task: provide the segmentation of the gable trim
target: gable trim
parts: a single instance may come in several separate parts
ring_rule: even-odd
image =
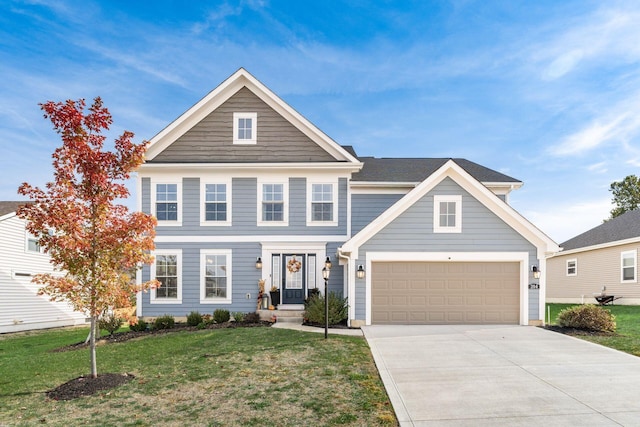
[[[145,156],[148,161],[152,160],[184,134],[230,98],[241,88],[246,87],[259,98],[281,115],[304,134],[338,161],[344,161],[361,166],[361,162],[291,107],[244,69],[242,67],[151,139]]]
[[[517,212],[464,170],[452,160],[448,161],[415,188],[379,216],[343,245],[339,250],[344,253],[356,253],[363,244],[377,234],[419,200],[423,197],[445,178],[449,177],[516,231],[538,248],[538,258],[544,258],[545,253],[558,251],[559,247],[555,242]]]
[[[627,239],[614,241],[605,243],[577,248],[565,251],[561,250],[550,255],[548,258],[552,258],[567,255],[575,254],[590,251],[608,248],[625,245],[629,244],[640,243],[640,236]]]

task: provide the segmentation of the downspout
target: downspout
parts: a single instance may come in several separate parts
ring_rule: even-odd
[[[345,260],[345,265],[347,265],[346,273],[347,281],[347,285],[348,293],[347,291],[348,303],[348,314],[347,325],[351,328],[351,320],[355,318],[355,277],[352,271],[352,261],[349,255],[345,255],[340,246],[337,250],[338,259]]]

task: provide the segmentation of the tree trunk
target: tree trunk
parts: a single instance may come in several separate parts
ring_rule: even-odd
[[[91,377],[97,378],[97,374],[96,351],[96,336],[95,331],[97,327],[97,316],[92,316],[91,319],[90,342],[90,350],[91,372]]]

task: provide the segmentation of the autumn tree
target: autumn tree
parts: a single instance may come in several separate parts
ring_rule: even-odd
[[[40,106],[62,140],[62,145],[53,152],[54,181],[47,183],[44,190],[24,182],[18,189],[18,193],[29,197],[32,201],[18,209],[18,216],[27,220],[27,230],[38,238],[39,244],[50,256],[58,274],[37,274],[32,281],[43,286],[39,292],[48,295],[54,301],[68,301],[76,310],[86,313],[91,319],[90,344],[91,376],[97,378],[96,349],[96,327],[99,316],[115,307],[131,307],[133,294],[159,284],[155,281],[137,285],[130,275],[142,264],[151,263],[156,220],[150,215],[139,212],[131,212],[120,202],[129,195],[124,182],[143,161],[147,143],[133,144],[133,133],[126,131],[115,141],[113,151],[105,150],[102,132],[108,130],[112,122],[110,113],[98,96],[86,112],[85,101],[47,102]]]
[[[610,211],[611,215],[610,220],[628,211],[634,210],[640,208],[640,179],[634,175],[629,175],[622,180],[611,183],[610,190],[613,195],[612,202],[616,207]]]

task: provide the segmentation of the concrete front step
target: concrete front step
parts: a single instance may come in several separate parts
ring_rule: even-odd
[[[272,316],[276,316],[277,322],[298,323],[302,324],[303,320],[303,316],[304,310],[279,310],[258,310],[261,320],[272,320]]]

